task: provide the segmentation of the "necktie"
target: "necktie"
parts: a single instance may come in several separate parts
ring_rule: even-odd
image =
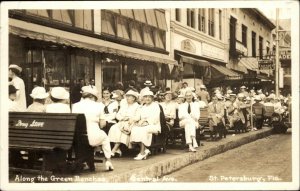
[[[189,102],[188,107],[188,112],[190,115],[191,111],[191,107]]]

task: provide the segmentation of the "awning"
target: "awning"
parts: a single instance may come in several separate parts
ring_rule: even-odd
[[[208,61],[200,59],[197,59],[192,57],[186,56],[179,54],[177,55],[179,55],[182,62],[184,63],[196,65],[204,67],[209,67],[210,65],[210,63]]]
[[[217,76],[224,76],[222,77],[226,80],[237,80],[242,78],[242,76],[236,72],[233,71],[226,67],[214,64],[211,64],[212,70],[212,79]],[[216,74],[217,73],[219,74]]]
[[[257,59],[253,57],[254,58],[250,57],[246,57],[248,58],[241,58],[241,59],[238,64],[238,67],[233,69],[246,73],[248,73],[247,70],[257,71],[255,72],[260,73],[268,74],[271,72],[268,70],[259,70],[258,61]]]
[[[162,64],[177,65],[177,61],[171,58],[167,55],[148,51],[127,46],[106,41],[99,39],[77,34],[48,27],[18,20],[14,19],[10,19],[9,24],[10,24],[9,31],[12,34],[17,35],[24,38],[28,38],[62,44],[67,46],[76,47],[89,50],[103,53],[107,53],[116,55],[135,59],[148,61]]]

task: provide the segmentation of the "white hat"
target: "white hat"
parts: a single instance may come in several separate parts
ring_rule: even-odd
[[[256,91],[258,92],[256,93],[262,93],[262,90],[260,89]]]
[[[154,96],[153,92],[149,90],[146,90],[144,91],[142,96],[144,97],[145,96]]]
[[[206,86],[202,84],[201,86],[200,84],[200,89],[206,89]]]
[[[33,89],[31,94],[29,95],[34,99],[44,99],[48,97],[49,95],[50,94],[46,93],[46,91],[44,87],[38,87],[40,86],[36,87]]]
[[[240,89],[246,89],[246,87],[245,86],[241,86]]]
[[[276,97],[274,96],[276,95],[272,94],[267,97],[270,99],[274,99]]]
[[[118,97],[118,96],[119,95],[114,92],[112,92],[112,98],[114,99]]]
[[[89,86],[84,86],[80,89],[82,90],[81,93],[84,94],[91,94],[98,98],[98,91],[96,87],[94,85],[93,87]]]
[[[178,98],[184,98],[186,97],[182,94],[180,94],[179,93]]]
[[[195,88],[193,87],[189,87],[189,90],[193,92],[194,90],[195,92]]]
[[[233,92],[233,91],[229,89],[228,91],[227,89],[227,94],[232,94]]]
[[[11,65],[9,65],[9,69],[13,69],[12,68],[16,69],[20,72],[22,72],[22,68],[17,65],[13,64]]]
[[[254,100],[261,101],[262,100],[260,96],[256,96],[255,95]]]
[[[219,99],[223,99],[224,98],[221,94],[217,93],[219,94],[216,94],[216,97]]]
[[[250,101],[251,99],[248,95],[246,98],[247,101]]]
[[[144,84],[145,85],[149,85],[149,86],[153,85],[151,81],[150,80],[146,80]]]
[[[124,95],[128,96],[126,95],[131,95],[135,97],[137,99],[139,97],[139,93],[132,90],[130,90]]]
[[[217,89],[213,92],[216,94],[221,94],[220,90]]]
[[[53,87],[51,90],[50,95],[54,98],[63,100],[65,99],[69,99],[69,94],[68,90],[67,92],[65,88],[61,87]]]
[[[236,96],[236,94],[232,93],[228,94],[231,96]]]
[[[243,93],[239,93],[237,96],[239,97],[237,98],[243,98],[244,96],[244,94]]]

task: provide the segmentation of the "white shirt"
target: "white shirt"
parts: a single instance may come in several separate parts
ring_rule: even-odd
[[[69,105],[64,103],[52,103],[47,105],[46,106],[46,113],[71,113],[71,111]]]
[[[175,119],[176,115],[176,104],[174,102],[170,101],[169,103],[163,102],[160,103],[161,107],[162,106],[164,113],[164,114],[166,118],[170,118]]]
[[[198,101],[193,102],[199,105],[198,106],[199,108],[203,108],[207,107],[207,105],[205,101],[200,100]]]
[[[89,124],[93,123],[93,124],[98,126],[99,128],[98,122],[99,124],[100,119],[105,119],[104,112],[104,107],[103,103],[94,101],[89,99],[82,99],[82,100],[74,104],[73,105],[72,109],[72,113],[82,113],[84,114],[86,118],[87,124]]]
[[[27,107],[26,104],[26,103],[25,86],[24,81],[20,78],[16,76],[16,77],[13,78],[11,82],[14,87],[18,90],[16,94],[17,95],[15,100],[16,104],[19,109],[19,111],[25,111]]]
[[[183,102],[185,103],[180,104],[178,108],[178,116],[180,120],[185,119],[191,118],[195,120],[196,121],[198,121],[200,117],[200,109],[198,104],[194,102],[189,102],[191,103]],[[190,105],[191,111],[189,115],[188,110],[189,103]]]

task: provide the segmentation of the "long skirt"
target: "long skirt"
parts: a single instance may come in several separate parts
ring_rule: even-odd
[[[123,126],[123,124],[119,122],[120,123],[115,124],[111,127],[109,131],[108,136],[111,142],[116,143],[121,143],[125,144],[128,148],[129,144],[129,140],[130,136],[122,132],[121,129]]]
[[[161,131],[160,126],[161,125],[146,125],[148,126],[139,127],[141,126],[136,126],[132,127],[130,138],[130,142],[133,143],[137,143],[141,142],[147,147],[151,145],[152,139],[152,134],[154,133],[158,133]]]

